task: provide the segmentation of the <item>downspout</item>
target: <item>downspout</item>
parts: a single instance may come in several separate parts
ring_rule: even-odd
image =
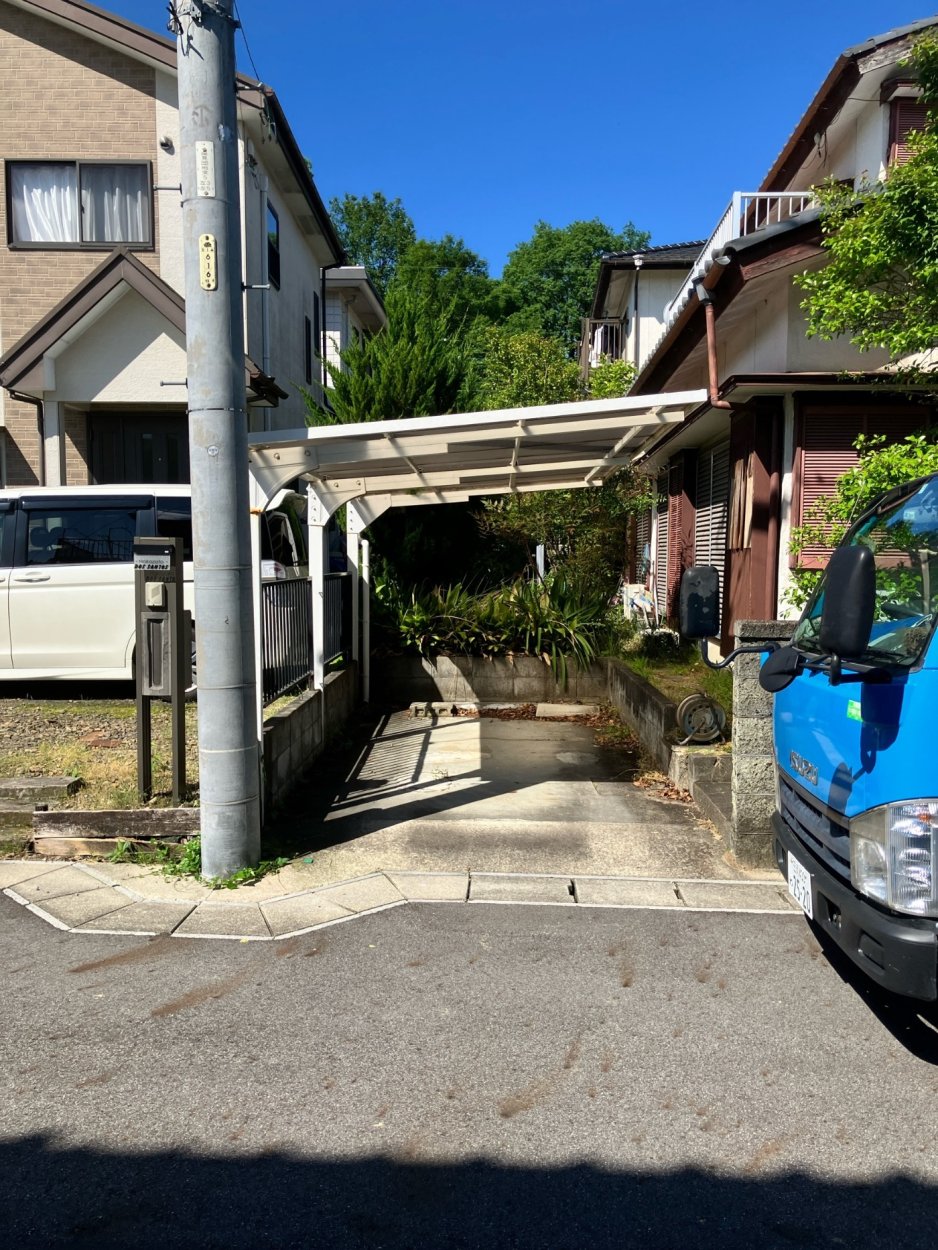
[[[704,308],[706,330],[709,404],[713,408],[731,411],[732,407],[729,401],[720,398],[719,393],[718,370],[715,325],[715,311],[712,292],[705,287],[700,280],[693,284],[699,302]]]
[[[635,279],[633,293],[633,323],[634,329],[633,352],[633,361],[637,376],[640,363],[640,326],[638,293],[640,272],[644,259],[644,255],[640,253],[633,257],[635,269]]]
[[[38,472],[38,485],[45,486],[46,482],[45,451],[45,432],[43,402],[35,397],[17,392],[9,388],[8,393],[15,400],[35,406],[37,414],[37,429],[39,445]]]
[[[766,596],[767,614],[777,610],[779,565],[781,557],[779,540],[781,483],[781,474],[780,421],[785,419],[776,415],[773,420],[771,444],[771,468],[769,477],[768,508],[766,535],[768,557],[766,563]]]

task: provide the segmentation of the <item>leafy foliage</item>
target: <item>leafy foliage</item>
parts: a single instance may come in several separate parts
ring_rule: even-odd
[[[480,409],[492,409],[528,406],[569,401],[578,397],[580,384],[578,366],[568,358],[560,341],[532,331],[513,333],[506,328],[493,326],[487,330],[481,340],[482,357],[477,399]]]
[[[635,367],[632,362],[624,360],[612,360],[605,357],[589,371],[589,393],[591,398],[612,398],[624,396],[628,393],[635,376]]]
[[[432,415],[464,410],[464,396],[469,392],[471,359],[468,341],[461,335],[459,323],[452,305],[443,305],[433,294],[393,283],[386,298],[388,323],[378,334],[343,352],[343,368],[327,365],[333,385],[330,391],[331,413],[320,408],[310,394],[305,394],[311,424],[353,423],[402,417]]]
[[[910,140],[911,154],[906,163],[891,169],[886,179],[854,191],[831,181],[819,189],[825,247],[830,259],[825,268],[796,278],[806,297],[802,305],[807,315],[808,333],[828,340],[846,333],[860,349],[885,348],[895,359],[930,350],[938,341],[938,136],[935,111],[938,107],[938,39],[930,33],[917,41],[911,54],[930,114],[926,130]]]
[[[329,210],[340,239],[352,263],[364,265],[378,290],[384,294],[396,272],[402,256],[416,242],[416,230],[399,197],[389,201],[381,191],[375,191],[373,195],[360,197],[348,194],[330,199]]]
[[[400,258],[394,280],[412,293],[422,293],[438,302],[441,307],[448,308],[460,323],[468,327],[477,316],[490,320],[499,316],[501,311],[500,283],[489,277],[487,262],[466,246],[463,240],[448,234],[438,241],[420,239],[410,245]]]
[[[530,567],[534,567],[537,544],[543,544],[550,567],[572,582],[592,586],[607,599],[615,592],[622,578],[626,556],[629,518],[635,513],[652,506],[656,498],[652,483],[643,476],[624,469],[599,487],[566,491],[534,492],[486,499],[480,523],[483,532],[498,540],[515,543],[523,549]]]
[[[461,585],[404,593],[392,578],[375,581],[376,623],[388,648],[430,657],[442,653],[493,657],[525,654],[539,657],[565,681],[569,659],[586,668],[599,653],[606,626],[606,601],[596,590],[587,591],[556,572],[542,582],[524,579],[482,594],[473,594]]]
[[[883,435],[869,437],[860,435],[855,444],[859,458],[857,464],[838,478],[833,496],[819,499],[812,514],[803,525],[792,530],[790,550],[798,558],[807,546],[820,543],[829,546],[837,546],[851,526],[881,494],[894,487],[938,471],[938,430],[908,436],[898,443],[888,443]],[[821,571],[797,567],[793,570],[792,583],[786,599],[793,608],[801,610],[820,578]]]
[[[587,314],[592,301],[601,255],[605,252],[637,249],[647,245],[650,235],[629,223],[618,233],[597,219],[576,221],[561,229],[539,220],[530,240],[520,243],[510,254],[502,275],[507,294],[518,310],[506,322],[512,329],[533,331],[560,339],[569,355],[573,355],[580,336],[581,318]]]

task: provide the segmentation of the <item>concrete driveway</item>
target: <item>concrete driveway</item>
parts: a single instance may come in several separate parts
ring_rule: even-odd
[[[729,855],[727,845],[692,804],[656,797],[635,785],[636,761],[627,754],[597,746],[594,728],[574,721],[496,719],[442,716],[418,717],[400,711],[383,717],[348,774],[340,779],[321,770],[286,813],[290,840],[313,851],[317,877],[324,882],[385,870],[553,873],[720,879],[767,876],[742,872]]]

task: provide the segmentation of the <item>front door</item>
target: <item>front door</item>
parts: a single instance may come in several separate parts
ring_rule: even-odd
[[[185,414],[166,413],[107,413],[93,412],[89,417],[89,432],[91,481],[96,484],[139,483],[183,484],[189,482],[189,458],[188,425]]]

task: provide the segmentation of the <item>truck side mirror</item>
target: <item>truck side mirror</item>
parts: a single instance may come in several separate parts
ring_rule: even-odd
[[[819,646],[827,653],[845,659],[852,659],[861,656],[868,646],[874,618],[875,604],[875,559],[872,551],[864,545],[837,548],[832,554],[825,574],[823,586],[823,603],[818,638]]]
[[[679,603],[679,626],[681,635],[689,639],[705,639],[718,637],[720,626],[719,579],[718,570],[713,566],[694,566],[684,572],[681,580]]]
[[[759,673],[759,685],[769,693],[776,693],[786,688],[795,678],[804,666],[805,657],[789,646],[781,647],[770,654],[761,667]]]

